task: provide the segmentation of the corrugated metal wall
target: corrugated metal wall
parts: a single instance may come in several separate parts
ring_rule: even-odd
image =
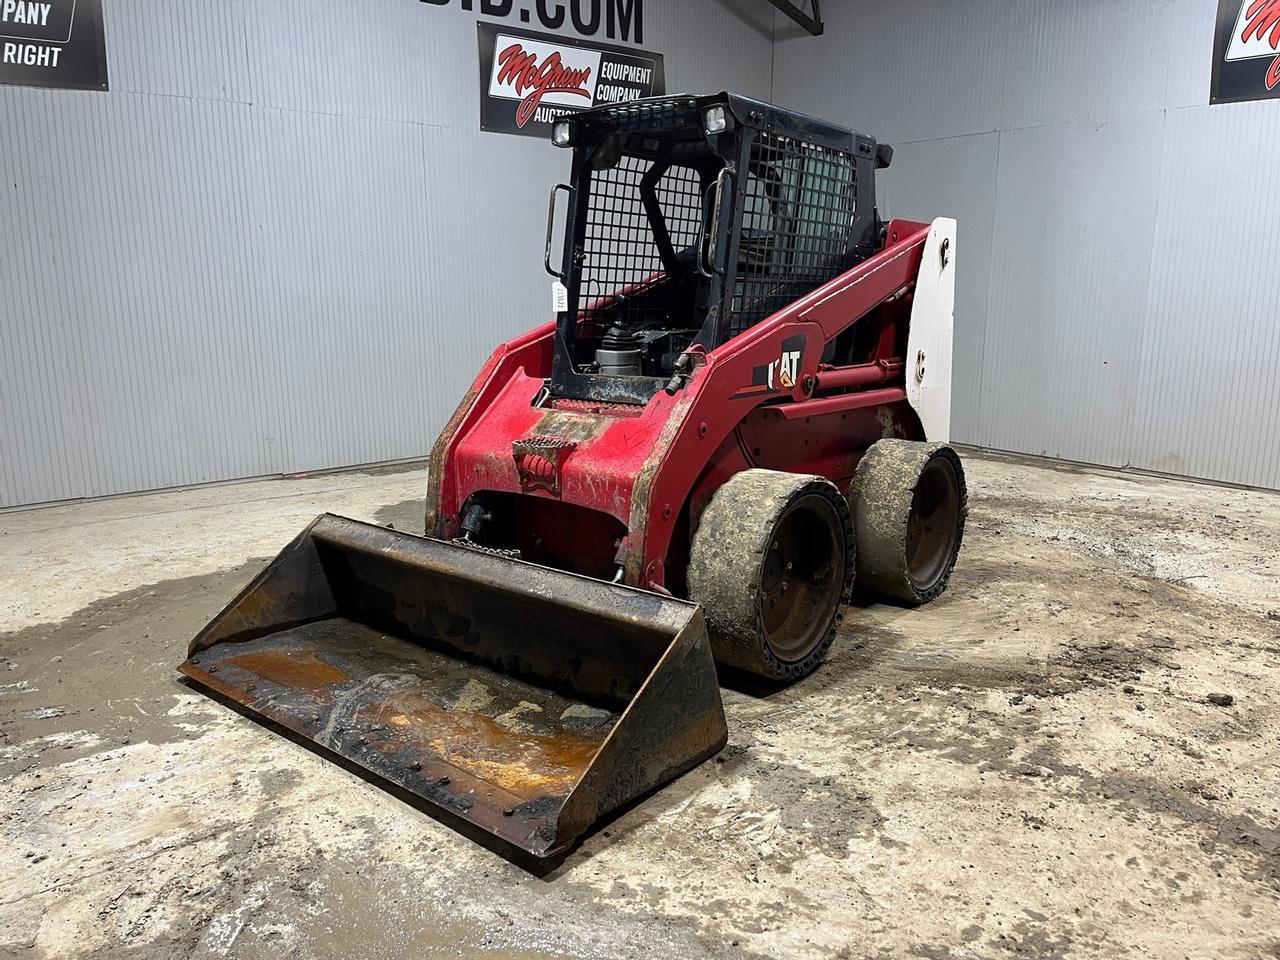
[[[565,157],[542,142],[478,132],[475,15],[404,0],[105,0],[112,92],[101,94],[0,87],[0,506],[421,456],[492,344],[540,320],[547,282],[540,268],[546,186],[565,174]],[[669,90],[736,89],[849,122],[898,146],[894,167],[882,177],[882,208],[899,216],[955,215],[961,221],[955,427],[958,439],[990,447],[1280,488],[1280,325],[1273,320],[1280,297],[1280,185],[1265,173],[1280,135],[1280,102],[1207,107],[1215,0],[847,0],[825,4],[827,35],[809,39],[756,0],[646,0],[644,46],[666,53]]]
[[[547,318],[550,293],[541,266],[547,189],[567,173],[567,156],[541,141],[479,133],[476,15],[406,0],[105,0],[111,92],[104,94],[0,86],[0,506],[422,456],[493,344]],[[664,52],[670,91],[731,88],[768,97],[773,19],[752,2],[645,0],[643,47]]]
[[[955,216],[959,218],[955,438],[993,448],[1280,488],[1280,321],[1280,183],[1269,173],[1280,136],[1280,101],[1208,107],[1216,0],[844,0],[826,4],[827,35],[814,40],[780,24],[775,49],[775,100],[848,122],[897,146],[894,164],[881,178],[881,207],[887,214],[910,217]]]

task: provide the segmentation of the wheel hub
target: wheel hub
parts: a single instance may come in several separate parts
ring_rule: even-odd
[[[959,527],[959,485],[952,462],[946,457],[933,457],[921,473],[914,492],[907,533],[906,554],[909,575],[916,589],[922,592],[930,590],[947,571],[954,551]]]
[[[839,541],[839,518],[826,498],[814,495],[799,500],[780,518],[764,561],[760,585],[759,612],[765,640],[773,654],[783,661],[794,662],[802,659],[824,640],[833,614],[839,605],[842,583],[839,573],[843,559],[843,548]]]

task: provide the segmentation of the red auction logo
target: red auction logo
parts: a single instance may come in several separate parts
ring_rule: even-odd
[[[1245,0],[1247,7],[1242,18],[1245,22],[1245,27],[1239,38],[1242,43],[1248,43],[1252,40],[1268,42],[1273,50],[1280,50],[1280,0]],[[1274,89],[1280,82],[1280,55],[1270,65],[1264,81],[1268,90]]]
[[[517,126],[522,127],[530,120],[544,97],[549,94],[570,94],[591,100],[591,92],[587,87],[593,68],[572,68],[564,66],[559,52],[551,53],[540,66],[537,54],[526,52],[521,44],[517,43],[506,47],[498,56],[499,69],[497,83],[511,85],[516,93],[524,97],[516,113]],[[1280,0],[1271,0],[1277,4]]]

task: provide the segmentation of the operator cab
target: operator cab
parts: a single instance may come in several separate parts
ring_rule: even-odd
[[[691,367],[687,351],[696,345],[711,350],[847,270],[878,249],[880,225],[874,206],[874,169],[888,164],[891,149],[848,129],[735,94],[652,98],[578,113],[554,125],[553,143],[574,150],[571,182],[553,188],[547,238],[547,270],[567,288],[567,310],[559,313],[550,394],[559,398],[643,404],[665,386],[673,390]],[[568,194],[561,269],[552,266],[552,231],[559,192]]]

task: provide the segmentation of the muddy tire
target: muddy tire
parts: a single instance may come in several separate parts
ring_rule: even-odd
[[[812,672],[826,657],[854,571],[854,538],[848,503],[834,484],[820,477],[752,468],[737,474],[718,489],[702,515],[693,537],[688,573],[689,597],[703,606],[716,661],[775,680],[793,680]]]
[[[924,604],[942,594],[953,570],[962,541],[967,505],[964,470],[957,454],[948,444],[886,439],[872,444],[857,467],[850,498],[853,510],[857,542],[857,592],[875,594],[914,605]]]

